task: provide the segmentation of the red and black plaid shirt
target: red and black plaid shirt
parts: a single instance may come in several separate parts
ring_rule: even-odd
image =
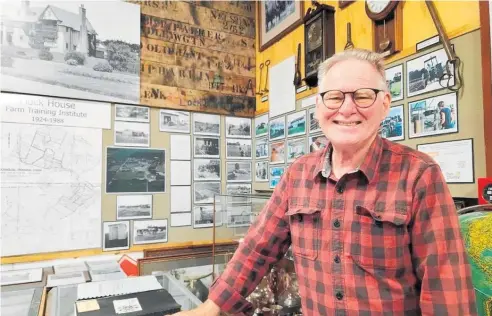
[[[222,274],[213,284],[208,297],[226,312],[251,314],[252,306],[245,299],[255,288],[274,262],[280,259],[291,245],[298,278],[303,314],[307,316],[338,315],[476,315],[476,304],[470,269],[453,200],[439,166],[427,156],[410,148],[377,137],[360,168],[336,181],[331,175],[329,156],[330,146],[323,150],[299,158],[288,168],[267,204]]]

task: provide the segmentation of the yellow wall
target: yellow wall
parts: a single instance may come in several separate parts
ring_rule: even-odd
[[[336,32],[336,51],[342,51],[346,43],[346,24],[350,21],[352,28],[352,41],[356,47],[372,49],[372,24],[365,12],[365,1],[359,0],[343,9],[338,9],[338,1],[319,1],[332,6],[336,9],[335,18]],[[402,52],[388,59],[388,63],[398,60],[415,53],[415,44],[438,34],[424,1],[404,1],[399,5],[403,5],[403,48]],[[433,1],[447,34],[450,39],[480,28],[479,9],[479,1]],[[257,51],[256,60],[257,65],[267,60],[271,60],[271,67],[288,57],[296,55],[298,42],[304,44],[304,26],[302,25],[262,52]],[[268,111],[268,101],[263,103],[257,95],[257,116]],[[296,95],[297,100],[316,93],[317,89],[311,89]],[[304,77],[304,56],[301,56],[301,72]],[[309,8],[311,1],[305,1],[305,11]],[[257,68],[257,79],[260,74],[259,68]],[[260,45],[257,40],[257,48]]]

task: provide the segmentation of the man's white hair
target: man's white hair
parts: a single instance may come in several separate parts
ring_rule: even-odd
[[[386,83],[385,69],[384,58],[381,54],[368,50],[359,48],[353,48],[355,49],[345,50],[337,53],[333,55],[322,63],[320,65],[318,69],[318,87],[322,87],[324,78],[329,71],[333,66],[339,62],[346,60],[354,59],[356,60],[365,61],[374,66],[380,75],[382,80],[380,88],[387,91],[388,87]]]

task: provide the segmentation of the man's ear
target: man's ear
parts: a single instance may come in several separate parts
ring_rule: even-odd
[[[385,91],[384,93],[383,102],[383,111],[384,115],[382,119],[386,118],[389,113],[391,105],[391,95],[389,92]]]

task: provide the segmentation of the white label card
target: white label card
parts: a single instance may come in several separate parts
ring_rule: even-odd
[[[141,305],[139,303],[138,298],[129,298],[131,299],[117,300],[113,301],[115,311],[117,314],[121,314],[130,313],[138,311],[142,311]]]

